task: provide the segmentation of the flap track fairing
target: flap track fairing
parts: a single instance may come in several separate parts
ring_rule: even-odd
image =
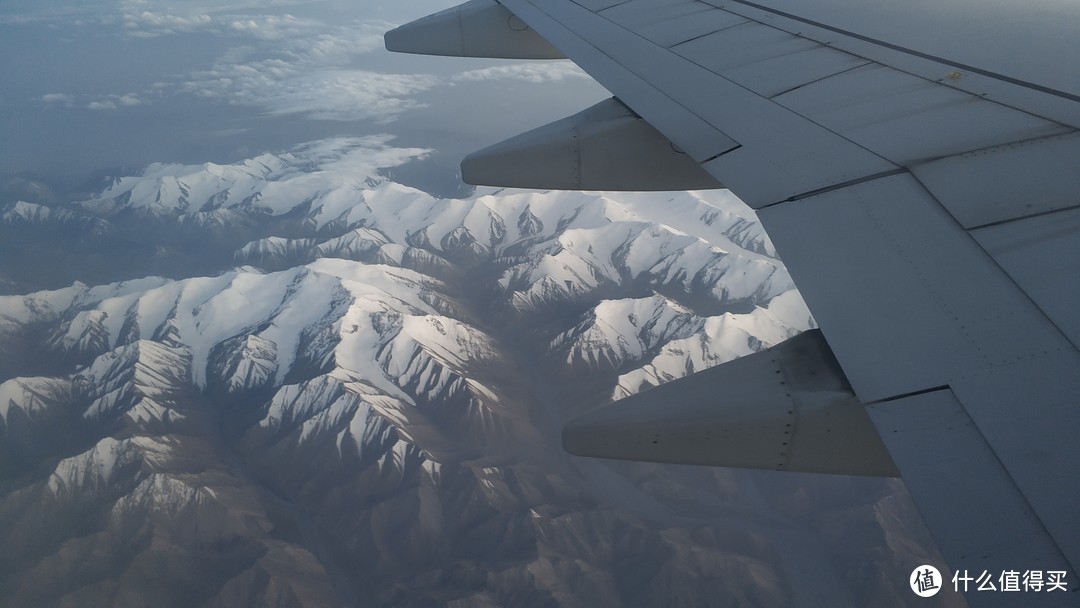
[[[820,331],[812,330],[762,351],[640,393],[598,409],[566,424],[563,433],[564,449],[578,455],[630,460],[853,475],[894,477],[899,475],[863,404],[859,402]]]
[[[460,5],[408,23],[384,34],[385,47],[390,51],[417,54],[468,57],[519,59],[564,59],[564,55],[502,5],[493,0],[471,0]]]
[[[574,115],[522,134],[467,156],[462,163],[462,179],[469,184],[508,187],[574,190],[647,191],[712,189],[723,187],[718,181],[653,127],[616,99],[610,98]]]

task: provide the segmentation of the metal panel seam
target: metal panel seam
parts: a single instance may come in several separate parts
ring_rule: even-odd
[[[791,116],[797,121],[801,121],[805,127],[817,130],[823,136],[827,135],[835,139],[833,143],[846,145],[885,165],[894,167],[897,165],[870,149],[753,91],[742,85],[693,62],[635,32],[605,18],[597,12],[591,10],[572,0],[566,0],[566,4],[588,12],[592,15],[624,33],[635,37],[660,53],[668,53],[680,62],[684,62],[713,76],[727,85],[735,87],[777,111]],[[682,109],[738,143],[743,144],[708,120],[675,99],[601,48],[584,38],[549,11],[546,4],[530,0],[504,0],[504,4],[510,5],[523,3],[544,16],[550,25],[558,26],[567,34],[577,39],[616,65],[623,67],[639,81],[666,97]],[[769,25],[756,22],[766,27],[774,27]],[[786,31],[774,28],[789,35]]]
[[[874,62],[872,60],[856,55],[853,53],[848,53],[863,60],[865,62],[831,74],[794,86],[770,96],[769,99],[771,100],[786,94],[804,87],[809,86],[822,81],[866,66]],[[848,51],[839,51],[846,53]]]
[[[1027,215],[986,223],[987,224],[976,225],[966,229],[970,232],[976,231],[981,229],[999,226],[1027,219],[1040,217],[1075,210],[1080,207],[1080,200],[1077,203],[1066,207],[1037,212]]]
[[[977,248],[985,255],[984,261],[989,262],[1008,283],[1021,294],[1023,298],[1031,305],[1032,311],[1037,311],[1043,318],[1059,335],[1066,346],[1072,346],[1072,350],[1078,350],[1072,344],[1068,337],[1057,324],[1013,277],[956,219],[933,193],[922,184],[913,174],[909,173],[915,181],[942,211],[945,217],[949,218],[964,236],[972,241]],[[939,306],[951,315],[955,315],[955,311],[950,308],[942,298],[937,298],[937,290],[932,288],[931,284],[920,280],[929,294],[934,294]],[[983,354],[984,365],[987,370],[1007,366],[1011,361],[1025,360],[1025,357],[1018,357],[1005,362],[996,362],[988,359],[987,355]],[[868,216],[882,228],[882,232],[892,241],[892,233],[884,228],[868,207]],[[960,332],[970,340],[976,351],[980,350],[977,345],[967,331]],[[1044,354],[1052,352],[1064,352],[1066,348],[1059,347],[1044,352]],[[899,252],[903,249],[896,244],[894,248]],[[1037,358],[1036,354],[1026,358]],[[1015,311],[1011,311],[1010,315],[1016,315]],[[915,275],[921,277],[920,272]],[[903,256],[906,261],[908,256]]]
[[[944,213],[978,248],[985,255],[986,259],[1023,297],[1044,319],[1074,351],[1080,353],[1080,348],[1073,344],[1068,335],[1046,312],[1020,284],[976,238],[970,233],[976,228],[966,229],[949,210],[913,172],[908,172],[915,181],[938,206]],[[1075,209],[1079,204],[1066,209],[1054,210],[1034,215],[1043,215]],[[1026,219],[1022,217],[995,223],[997,224]],[[1063,352],[1062,347],[1045,352]],[[999,367],[1002,365],[990,363],[989,368]]]
[[[910,173],[907,168],[901,167],[901,168],[870,175],[810,191],[796,195],[784,200],[757,208],[757,211],[785,203],[797,201],[853,186],[880,179],[907,173]]]
[[[746,0],[727,0],[735,3],[740,4],[795,21],[823,29],[892,50],[964,70],[1004,82],[1039,92],[1074,101],[1080,102],[1080,96],[1007,76],[966,64],[939,57],[852,32],[772,8]]]
[[[681,45],[695,41],[701,38],[715,34],[744,24],[751,21],[747,20],[740,23],[736,23],[708,32],[701,34],[666,47],[661,47],[672,50]]]
[[[978,434],[980,439],[987,448],[992,456],[996,465],[1009,481],[1039,527],[1051,544],[1057,551],[1060,558],[1067,564],[1071,564],[1062,548],[1050,531],[1011,472],[1005,465],[997,451],[987,438],[983,431],[967,409],[965,405],[950,387],[945,387],[963,414],[970,422],[972,427]],[[908,397],[930,393],[938,391],[926,391],[908,395]],[[903,479],[903,471],[901,470],[901,479]],[[884,429],[878,429],[880,434]],[[903,469],[898,463],[898,469]]]
[[[615,64],[622,65],[617,59],[613,57],[604,50],[594,45],[583,38],[574,31],[564,25],[548,12],[530,0],[523,0],[527,2],[553,22],[559,25],[572,35],[580,39],[587,44],[597,52],[601,54]],[[625,66],[623,66],[643,83],[655,89],[673,102],[681,107],[689,113],[706,123],[711,125],[712,123],[691,110],[681,103],[667,95],[665,92],[655,87],[634,71]],[[570,2],[591,12],[598,17],[627,32],[636,36],[660,49],[668,51],[666,48],[654,43],[634,32],[600,15],[599,11],[593,11],[574,0],[570,0]],[[711,73],[715,73],[702,67]],[[722,76],[716,75],[722,78]]]
[[[907,54],[902,50],[894,50],[886,43],[880,45],[872,38],[865,40],[858,35],[844,30],[782,13],[774,13],[763,7],[759,8],[752,3],[741,2],[742,13],[732,6],[721,6],[721,0],[698,0],[752,21],[787,32],[792,35],[802,37],[867,60],[878,65],[992,102],[1004,107],[1071,128],[1080,128],[1080,120],[1070,98],[1050,95],[1059,104],[1050,107],[1042,106],[1032,97],[1045,95],[1042,91],[1017,85],[973,69],[970,73],[985,79],[990,84],[996,85],[999,89],[995,91],[976,86],[972,87],[964,86],[964,81],[958,81],[959,84],[950,84],[941,78],[935,78],[910,67],[902,67],[892,62],[877,58],[858,48],[861,43],[867,49],[875,48],[882,52],[896,52],[907,57],[909,61],[925,62],[946,67],[961,67],[967,70],[967,64],[951,65],[948,60],[930,55]],[[849,44],[817,39],[776,23],[761,21],[755,14],[756,10],[770,16],[785,19],[830,33],[850,38]],[[1002,93],[1001,87],[1011,88],[1012,92]]]
[[[513,4],[522,3],[541,14],[546,21],[548,26],[557,27],[566,35],[587,46],[609,63],[619,68],[627,75],[631,77],[641,86],[647,87],[657,95],[677,106],[688,115],[699,121],[736,144],[735,140],[722,131],[718,129],[708,121],[673,98],[664,91],[654,86],[632,70],[625,66],[602,49],[586,40],[550,14],[541,7],[529,0],[501,0],[501,3],[509,8]],[[588,11],[602,19],[598,14],[580,3],[573,0],[566,1]],[[730,147],[718,153],[722,154],[731,151]],[[614,95],[619,98],[618,91],[611,90]],[[537,29],[534,25],[530,24],[533,29]],[[663,133],[670,139],[670,135]],[[637,114],[636,110],[629,108]],[[656,44],[657,48],[663,48]],[[599,83],[605,86],[603,82]]]

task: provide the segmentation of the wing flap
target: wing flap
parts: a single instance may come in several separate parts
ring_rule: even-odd
[[[861,404],[855,397],[822,335],[815,329],[766,350],[623,399],[568,423],[562,432],[565,449],[579,455],[632,460],[855,475],[896,476],[896,469]]]
[[[462,179],[467,183],[478,185],[577,190],[697,190],[723,187],[714,178],[655,129],[615,99],[609,99],[575,115],[528,132],[470,155],[462,161]]]

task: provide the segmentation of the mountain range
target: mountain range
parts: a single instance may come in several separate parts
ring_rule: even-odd
[[[815,325],[754,214],[726,191],[634,194],[482,190],[462,199],[441,199],[390,180],[384,168],[425,151],[394,149],[382,138],[337,138],[227,165],[150,165],[140,173],[112,179],[90,198],[55,207],[20,200],[0,210],[0,236],[8,241],[0,315],[0,601],[4,606],[904,606],[914,603],[905,578],[916,564],[941,562],[900,481],[600,461],[569,456],[559,446],[561,423],[590,408],[768,347]]]

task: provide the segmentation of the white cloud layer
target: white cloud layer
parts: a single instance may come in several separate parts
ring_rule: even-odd
[[[297,27],[305,27],[308,31],[319,22],[299,19],[289,15],[279,16],[248,16],[253,11],[257,12],[272,7],[310,4],[317,0],[270,0],[262,2],[222,2],[213,0],[200,2],[180,2],[164,0],[121,0],[114,14],[103,16],[108,22],[118,18],[130,36],[148,37],[205,31],[222,34],[231,33],[247,33],[263,37],[277,29],[293,30]]]
[[[373,119],[381,123],[389,122],[405,111],[424,106],[410,97],[431,88],[439,81],[431,77],[419,75],[384,74],[359,70],[326,70],[308,77],[293,78],[281,83],[274,93],[264,98],[263,103],[273,114],[301,113],[315,119],[344,120]]]
[[[44,104],[62,104],[69,105],[73,103],[73,98],[69,95],[58,93],[49,93],[42,96],[40,99]]]
[[[116,98],[116,103],[122,106],[133,106],[142,105],[144,101],[134,94],[126,94]]]
[[[546,61],[544,62],[534,62],[497,66],[463,72],[454,77],[452,81],[459,82],[502,80],[517,80],[540,84],[550,82],[559,82],[569,79],[589,79],[588,75],[576,65],[568,61]]]
[[[225,26],[226,33],[251,36],[258,40],[267,41],[278,41],[292,39],[301,36],[310,36],[326,28],[321,22],[299,18],[287,14],[280,16],[273,15],[267,16],[231,18]]]
[[[114,110],[123,107],[129,107],[142,105],[146,102],[137,95],[133,93],[122,95],[112,95],[102,98],[95,99],[86,104],[87,108],[93,110]]]
[[[208,14],[200,14],[185,16],[147,11],[127,13],[123,15],[123,26],[134,35],[145,37],[179,33],[189,33],[211,27],[214,21]]]
[[[517,81],[531,83],[555,83],[588,78],[575,64],[564,61],[503,64],[439,77],[426,74],[391,74],[368,69],[370,53],[383,49],[382,34],[394,24],[383,22],[329,22],[329,17],[316,18],[282,14],[260,14],[267,5],[243,0],[216,2],[209,0],[120,0],[113,18],[128,36],[143,37],[199,33],[236,41],[207,69],[164,76],[141,93],[91,97],[52,93],[40,98],[44,104],[79,106],[95,110],[114,110],[145,104],[151,100],[180,93],[232,105],[254,107],[269,115],[294,115],[323,120],[391,122],[408,111],[426,106],[417,97],[440,87],[491,81]]]
[[[210,69],[192,74],[179,88],[183,92],[232,104],[259,107],[271,114],[301,114],[313,119],[391,121],[403,112],[422,106],[412,96],[437,86],[440,80],[426,75],[388,74],[354,68],[360,57],[382,46],[382,34],[387,25],[358,23],[333,27],[288,16],[233,20],[228,27],[232,33],[246,35],[267,43],[258,49],[247,48],[237,49],[223,57]],[[273,47],[270,57],[253,60],[249,56]]]

